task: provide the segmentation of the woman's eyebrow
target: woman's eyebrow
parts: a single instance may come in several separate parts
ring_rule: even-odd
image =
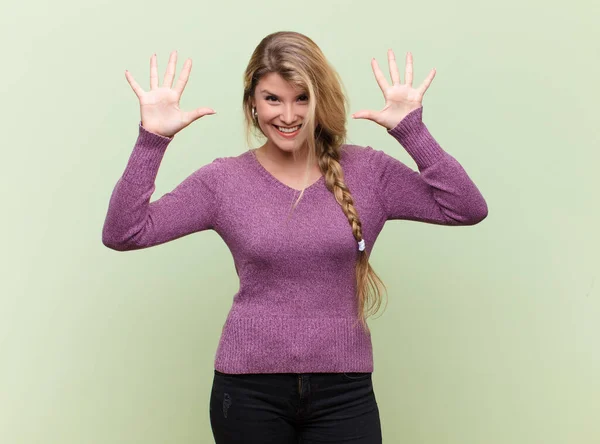
[[[266,93],[272,95],[276,97],[279,97],[276,94],[272,93],[265,89],[261,90],[261,92]],[[303,92],[299,94],[298,93],[297,97],[307,94],[304,92]]]

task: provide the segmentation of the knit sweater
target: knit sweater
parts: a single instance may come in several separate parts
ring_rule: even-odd
[[[225,242],[233,256],[239,287],[223,326],[213,368],[224,373],[373,372],[372,338],[357,321],[355,265],[359,251],[348,220],[331,192],[326,188],[324,176],[308,187],[288,221],[288,213],[299,192],[278,180],[260,164],[252,149],[236,156],[220,157],[196,170],[171,191],[150,203],[160,163],[172,139],[147,131],[140,123],[138,137],[127,164],[111,195],[102,235],[103,244],[113,250],[126,251],[148,248],[203,230],[214,230]],[[404,147],[417,164],[418,172],[381,150],[350,144],[342,144],[340,163],[361,222],[366,251],[370,253],[386,221],[402,219],[446,226],[473,225],[487,217],[487,203],[458,161],[440,147],[423,122],[421,107],[411,112],[388,133]]]

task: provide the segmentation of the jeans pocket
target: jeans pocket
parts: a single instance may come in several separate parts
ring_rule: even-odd
[[[343,374],[342,372],[343,379],[350,381],[364,381],[370,379],[371,379],[372,372],[344,372]]]

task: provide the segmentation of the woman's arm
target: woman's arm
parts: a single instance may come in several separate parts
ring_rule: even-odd
[[[125,251],[146,248],[167,242],[198,231],[214,229],[218,214],[218,188],[220,183],[219,172],[222,159],[217,159],[192,173],[172,191],[150,204],[150,199],[155,189],[155,181],[161,161],[168,145],[174,139],[147,131],[139,122],[139,135],[124,172],[118,181],[112,193],[102,232],[102,241],[105,246],[118,251]]]
[[[412,111],[393,128],[387,131],[402,144],[417,164],[419,172],[413,170],[399,160],[381,151],[368,147],[369,160],[376,183],[376,191],[387,220],[404,219],[443,225],[474,225],[485,219],[488,213],[487,203],[478,189],[457,160],[442,149],[429,132],[422,120],[422,107]]]

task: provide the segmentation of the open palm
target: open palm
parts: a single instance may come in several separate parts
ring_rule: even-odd
[[[372,59],[371,64],[377,82],[384,95],[385,105],[381,111],[366,110],[362,110],[352,114],[352,118],[359,118],[371,120],[383,126],[389,130],[395,127],[407,115],[412,111],[422,106],[422,100],[436,73],[435,68],[431,70],[428,76],[418,88],[412,88],[413,74],[413,66],[412,53],[408,52],[406,57],[405,84],[401,83],[400,75],[398,69],[393,51],[389,48],[388,53],[388,62],[392,81],[392,85],[389,84],[374,58]]]

